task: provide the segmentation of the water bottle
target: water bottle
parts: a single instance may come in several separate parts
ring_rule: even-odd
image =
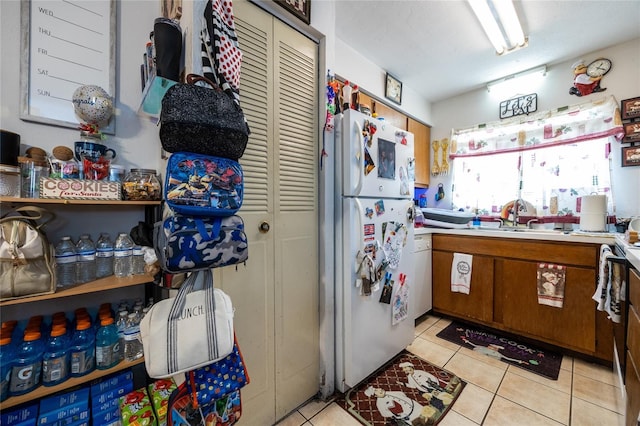
[[[141,338],[140,336],[139,321],[137,321],[137,314],[132,312],[133,313],[128,314],[127,319],[126,327],[124,331],[125,347],[125,359],[128,361],[133,361],[142,357],[143,355],[143,348]]]
[[[69,357],[70,343],[67,333],[66,325],[55,324],[52,329],[44,350],[42,366],[42,384],[45,386],[54,386],[65,381],[69,377],[70,355]]]
[[[1,381],[0,394],[0,402],[6,400],[9,396],[9,387],[12,368],[15,362],[17,352],[9,333],[0,337],[0,377]]]
[[[132,275],[140,275],[145,273],[144,269],[145,269],[144,253],[142,247],[137,245],[133,247],[132,256]]]
[[[71,286],[76,284],[76,264],[77,258],[75,245],[74,244],[69,236],[64,236],[55,248],[55,259],[57,283],[57,287],[60,288]]]
[[[114,271],[114,246],[108,233],[102,233],[96,243],[96,278],[100,278],[113,275]]]
[[[9,388],[10,395],[15,396],[27,393],[38,387],[41,383],[41,375],[44,346],[42,341],[40,331],[25,331],[23,342],[19,345],[13,368],[12,366]]]
[[[124,233],[119,233],[114,246],[114,275],[117,277],[124,277],[132,275],[132,252],[134,244],[128,234]]]
[[[112,317],[106,317],[101,320],[101,325],[96,335],[96,369],[108,369],[114,366],[120,362],[119,351],[119,342],[118,329]]]
[[[90,321],[86,319],[81,319],[77,321],[76,329],[73,334],[70,353],[71,377],[79,377],[85,375],[94,370],[95,366],[95,335]]]
[[[76,266],[77,276],[76,281],[78,284],[93,281],[96,279],[96,250],[93,242],[88,234],[82,234],[76,246],[77,261]]]
[[[118,312],[118,317],[116,323],[119,341],[119,359],[120,361],[124,360],[125,340],[125,331],[127,323],[128,312],[125,310]]]

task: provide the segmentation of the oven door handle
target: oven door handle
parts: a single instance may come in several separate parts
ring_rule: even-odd
[[[613,256],[607,257],[607,262],[617,263],[620,264],[625,265],[627,260],[626,259],[625,257]]]

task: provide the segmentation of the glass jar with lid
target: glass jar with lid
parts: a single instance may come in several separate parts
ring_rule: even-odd
[[[161,185],[157,177],[155,169],[145,169],[135,168],[130,170],[122,184],[123,200],[138,201],[146,201],[161,200]]]

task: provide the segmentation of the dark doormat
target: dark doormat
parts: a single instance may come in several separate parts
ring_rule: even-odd
[[[437,334],[437,337],[456,343],[488,356],[519,367],[553,380],[557,380],[562,360],[562,353],[536,348],[500,334],[494,331],[490,331],[459,323],[453,322]]]
[[[336,402],[344,409],[364,425],[379,426],[418,426],[435,425],[447,414],[462,391],[466,383],[452,373],[438,367],[404,350],[398,355],[358,385],[337,398]]]

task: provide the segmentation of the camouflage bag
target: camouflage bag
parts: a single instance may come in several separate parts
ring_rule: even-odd
[[[199,217],[185,216],[175,214],[154,225],[154,247],[162,268],[167,272],[176,273],[195,271],[221,267],[245,262],[248,257],[248,244],[244,228],[244,223],[241,217],[237,215],[225,217]]]

